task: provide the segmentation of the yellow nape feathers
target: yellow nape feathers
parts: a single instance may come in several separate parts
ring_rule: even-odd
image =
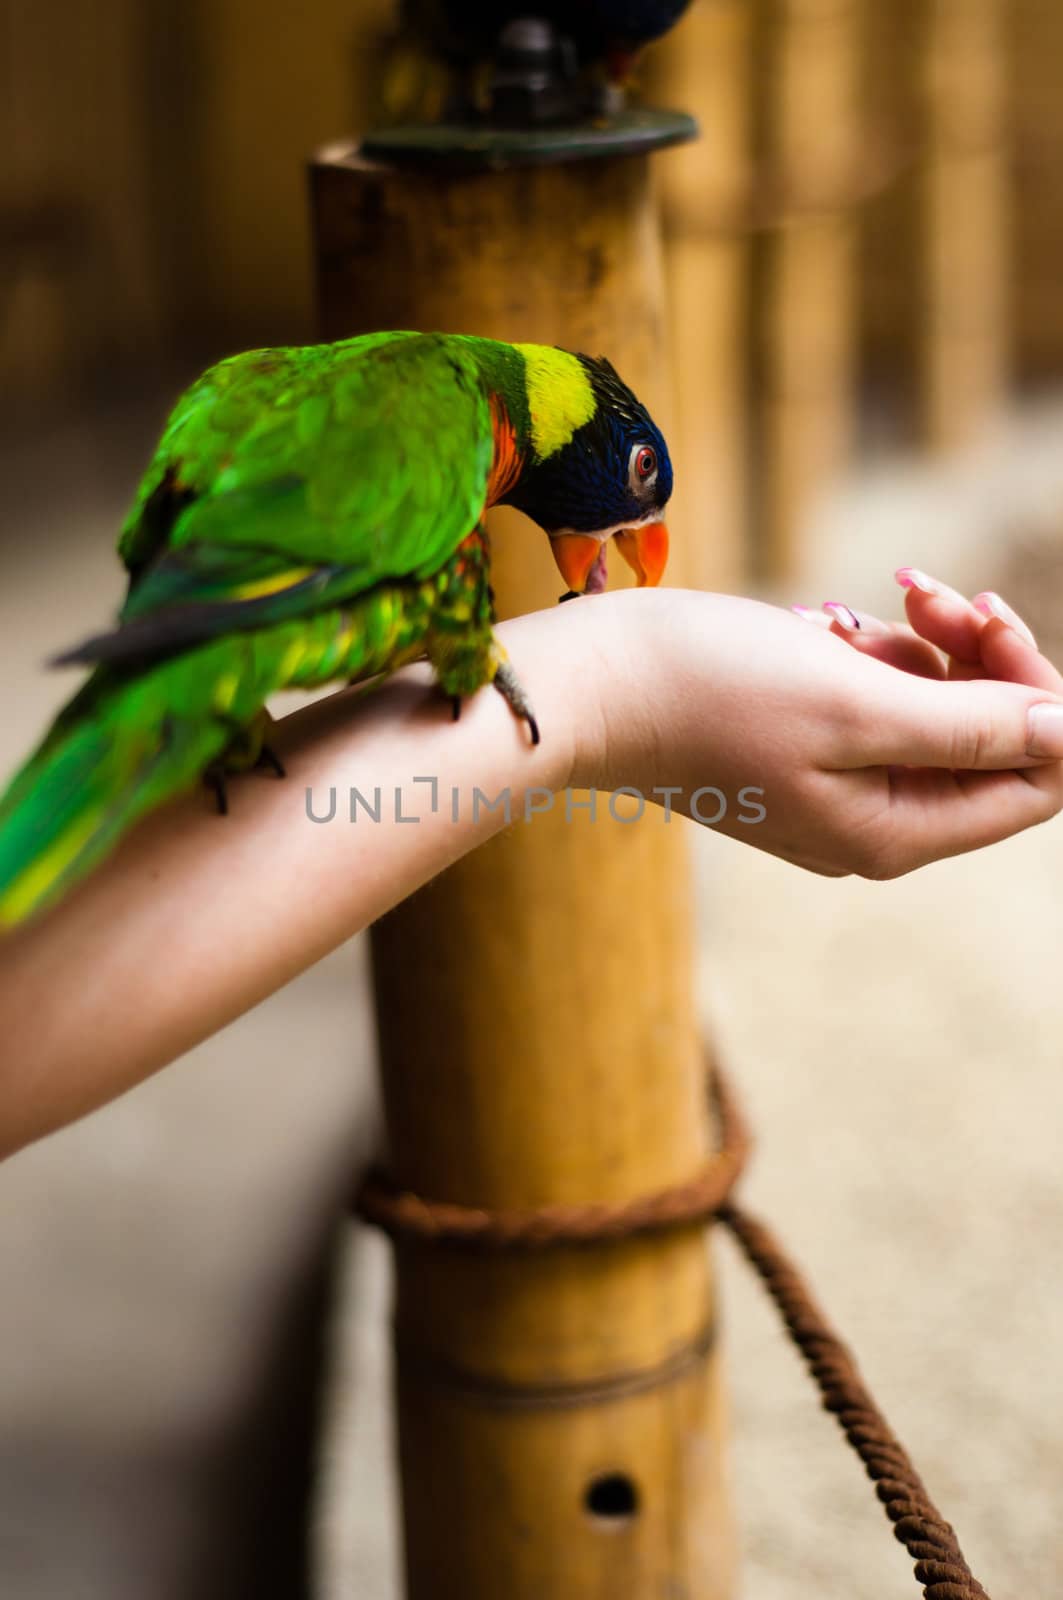
[[[568,443],[577,429],[590,420],[597,407],[590,379],[582,362],[575,356],[563,350],[534,344],[516,344],[516,348],[525,360],[527,396],[530,416],[532,448],[537,459],[544,460],[556,453]]]

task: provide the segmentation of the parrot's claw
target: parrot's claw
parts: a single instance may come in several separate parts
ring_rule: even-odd
[[[528,697],[513,668],[506,659],[499,663],[493,681],[495,687],[512,709],[515,715],[527,723],[532,745],[540,744],[540,731]]]
[[[211,766],[205,772],[203,778],[204,783],[214,794],[218,816],[227,816],[229,811],[226,776],[224,770],[218,766]]]
[[[569,589],[566,593],[559,597],[559,604],[567,602],[580,597],[578,591]]]
[[[271,747],[264,744],[259,753],[255,763],[256,768],[270,770],[279,778],[284,779],[287,775],[286,769],[281,759]]]
[[[272,720],[264,713],[257,731],[238,728],[235,737],[225,752],[203,771],[203,781],[215,796],[218,815],[229,815],[228,791],[227,784],[230,774],[255,770],[269,770],[279,778],[286,778],[286,768],[277,753],[266,743],[258,744],[258,738]]]
[[[462,696],[453,694],[450,698],[452,721],[456,722],[460,719],[462,707]]]

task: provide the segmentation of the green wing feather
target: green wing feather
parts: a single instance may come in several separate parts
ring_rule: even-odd
[[[178,402],[141,486],[118,547],[131,581],[117,630],[80,646],[63,659],[98,664],[0,800],[0,926],[17,922],[60,896],[102,858],[135,819],[196,779],[275,689],[296,678],[319,682],[357,661],[377,672],[410,645],[393,584],[430,578],[441,571],[482,515],[493,454],[490,409],[471,343],[438,335],[386,334],[320,347],[255,351],[211,368]],[[342,657],[335,640],[350,640]]]
[[[429,577],[446,562],[482,515],[493,452],[490,410],[479,370],[467,343],[440,335],[386,334],[322,346],[249,352],[218,364],[193,386],[174,411],[120,538],[119,551],[132,577],[118,632],[89,641],[62,660],[114,659],[178,647],[231,629],[287,619],[363,594],[380,582]]]

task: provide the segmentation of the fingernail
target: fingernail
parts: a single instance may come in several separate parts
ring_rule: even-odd
[[[880,637],[888,635],[893,631],[890,625],[873,615],[864,611],[857,612],[852,608],[837,602],[825,602],[821,614],[827,613],[830,619],[838,622],[841,627],[847,631],[859,631],[864,637]]]
[[[1054,703],[1041,703],[1030,707],[1027,716],[1027,730],[1026,751],[1029,756],[1057,759],[1063,758],[1063,705]]]
[[[895,572],[895,581],[903,588],[907,589],[914,588],[927,595],[940,595],[943,591],[943,586],[937,581],[921,570],[913,567],[902,567]]]
[[[833,620],[838,622],[846,631],[859,631],[862,623],[852,609],[842,603],[836,602],[824,602],[822,608]]]
[[[1032,631],[1019,615],[1004,601],[1000,595],[992,591],[985,591],[974,597],[972,604],[982,615],[998,618],[1015,630],[1027,643],[1036,649],[1036,640]]]
[[[812,609],[802,605],[793,605],[789,608],[793,613],[812,625],[824,628],[829,627],[829,619],[825,617],[822,611]]]

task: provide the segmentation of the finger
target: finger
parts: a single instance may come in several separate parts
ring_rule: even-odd
[[[978,641],[980,660],[977,666],[950,660],[948,676],[960,678],[986,676],[1033,685],[1058,693],[1062,679],[1050,662],[1039,653],[1032,631],[1021,617],[998,595],[992,592],[982,592],[972,600],[973,609],[984,619]]]
[[[1011,626],[1030,647],[1037,649],[1037,641],[1032,631],[1024,620],[1000,595],[993,591],[984,591],[974,596],[971,603],[976,612],[988,619],[996,618]]]
[[[896,582],[905,590],[905,608],[908,619],[915,632],[958,662],[977,668],[981,666],[979,639],[986,620],[966,598],[950,587],[916,568],[903,567],[895,573]]]
[[[996,843],[1056,815],[1063,806],[1063,770],[1057,765],[1034,773],[1004,772],[951,774],[938,771],[907,771],[891,775],[890,825],[896,839],[893,859],[887,851],[881,865],[892,876],[941,858]]]
[[[1013,626],[994,618],[984,626],[981,638],[981,655],[986,674],[994,679],[1027,685],[1046,690],[1053,694],[1063,695],[1063,675]]]
[[[867,678],[867,699],[848,726],[838,726],[839,739],[846,754],[840,766],[877,765],[987,771],[1029,767],[1063,758],[1063,700],[1049,696],[1043,689],[985,679],[966,681],[935,681],[891,672]]]
[[[859,612],[838,602],[826,602],[820,611],[800,605],[791,605],[790,610],[802,619],[848,642],[861,654],[865,654],[897,669],[923,676],[941,678],[946,675],[946,665],[943,657],[929,645],[919,640],[909,627],[899,624],[889,624],[865,612]]]
[[[1023,643],[1036,653],[1035,636],[1022,618],[995,591],[984,591],[969,602],[947,585],[916,568],[901,568],[895,575],[898,582],[906,591],[906,610],[913,627],[922,635],[946,651],[949,657],[948,677],[964,680],[982,676],[1004,677],[1010,681],[1025,681],[1056,690],[1058,685],[1039,668],[1029,677],[1022,677],[1023,669],[1032,666],[1031,657],[1020,651],[1006,672],[999,672],[986,665],[984,654],[988,622],[996,620],[1007,625]]]
[[[855,610],[838,602],[824,602],[823,611],[830,619],[831,631],[848,642],[854,649],[898,670],[932,678],[944,678],[947,664],[938,650],[916,635],[909,626],[888,623],[868,613]]]

